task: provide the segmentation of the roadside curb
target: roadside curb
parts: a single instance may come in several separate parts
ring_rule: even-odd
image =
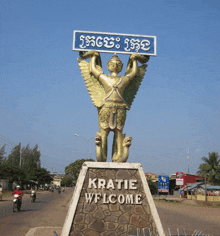
[[[58,235],[61,235],[62,227],[61,227],[46,226],[42,227],[39,227],[31,228],[27,233],[25,236],[40,236],[38,235],[47,236],[54,236],[54,232],[55,230]]]

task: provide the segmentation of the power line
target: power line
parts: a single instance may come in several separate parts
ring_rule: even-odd
[[[7,138],[0,134],[0,142],[2,147],[5,146],[5,154],[6,154],[8,155],[12,150],[15,146],[17,146],[16,144],[11,141]]]
[[[6,142],[11,145],[16,146],[16,144],[11,141],[7,138],[0,134],[1,137],[0,138],[1,139],[5,141]]]

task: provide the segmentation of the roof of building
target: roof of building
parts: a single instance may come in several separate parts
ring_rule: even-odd
[[[195,183],[193,184],[189,184],[185,186],[185,190],[189,190],[189,191],[193,189],[199,188],[200,187],[204,189],[205,189],[205,184],[203,183]],[[208,191],[220,191],[220,186],[218,186],[206,185],[207,192]],[[179,191],[183,190],[183,188],[180,188]]]
[[[158,175],[151,172],[146,172],[145,175]]]

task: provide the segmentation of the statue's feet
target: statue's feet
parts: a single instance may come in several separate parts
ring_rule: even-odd
[[[129,154],[129,149],[131,145],[132,137],[128,136],[124,138],[123,143],[123,153],[121,154],[116,153],[113,155],[112,162],[126,162],[128,158]]]
[[[116,154],[114,154],[112,160],[112,162],[118,162],[118,159],[120,159],[120,156]]]
[[[97,146],[101,146],[101,134],[98,132],[97,131],[95,138],[95,145]]]
[[[128,149],[131,145],[132,137],[128,136],[124,138],[123,143],[123,147],[127,147]]]
[[[96,158],[98,162],[106,162],[107,160],[107,156],[103,154],[102,145],[102,141],[101,134],[98,132],[97,132],[95,137],[96,153]]]

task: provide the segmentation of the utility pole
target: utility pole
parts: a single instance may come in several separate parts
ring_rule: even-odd
[[[188,175],[189,173],[189,157],[190,159],[189,152],[189,147],[188,149],[188,153],[187,157],[188,163]]]
[[[19,166],[21,169],[21,165],[22,155],[22,148],[20,143],[20,159]],[[21,178],[20,174],[20,170],[19,172],[19,182],[20,182]],[[20,184],[20,183],[19,183],[19,184]]]
[[[84,137],[77,134],[75,134],[76,137],[80,137],[84,139],[87,143],[86,152],[86,158],[87,160],[88,147],[89,141],[93,138],[87,139]]]
[[[22,155],[22,149],[20,145],[20,164],[19,165],[21,169],[21,165]]]
[[[207,193],[206,182],[206,178],[207,174],[205,172],[205,202],[207,202]]]

